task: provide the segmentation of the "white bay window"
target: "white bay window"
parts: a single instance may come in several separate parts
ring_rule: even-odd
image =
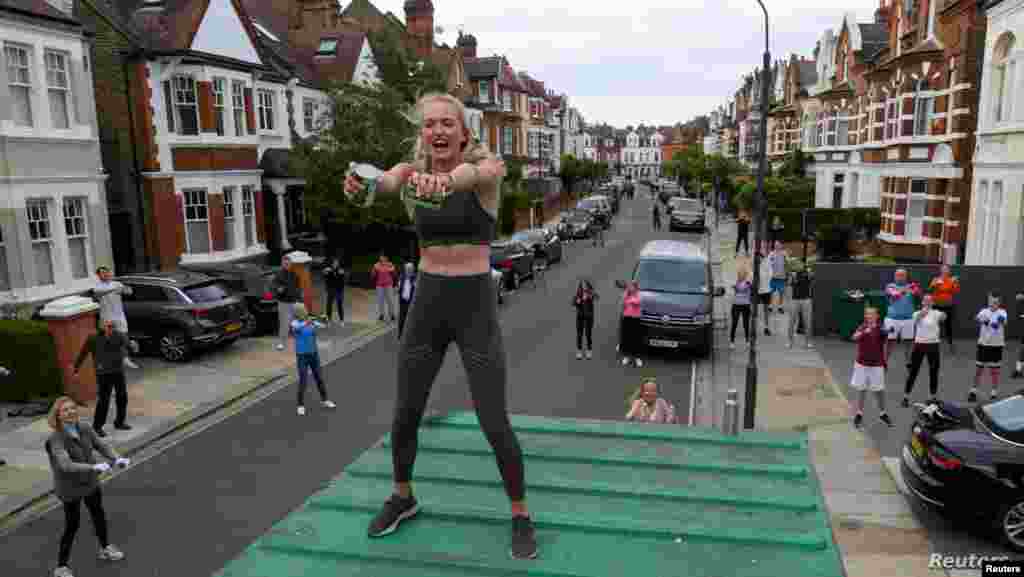
[[[198,254],[209,253],[211,248],[209,224],[207,191],[203,189],[187,189],[183,191],[184,201],[186,237],[186,252],[190,254]]]
[[[80,197],[76,198],[65,198],[63,204],[63,213],[72,279],[82,279],[90,277],[89,255],[88,257],[89,235],[87,223],[87,199]]]
[[[8,87],[11,98],[11,119],[14,124],[20,126],[32,126],[33,122],[32,103],[32,94],[31,55],[29,47],[22,45],[10,43],[4,43],[4,53],[7,70]]]
[[[51,124],[54,129],[68,129],[70,125],[69,109],[71,108],[70,87],[67,64],[69,59],[66,53],[50,50],[46,50],[45,55],[47,87],[50,110]]]
[[[53,242],[52,229],[49,213],[49,203],[42,199],[34,199],[26,201],[26,208],[36,284],[42,286],[54,284]]]

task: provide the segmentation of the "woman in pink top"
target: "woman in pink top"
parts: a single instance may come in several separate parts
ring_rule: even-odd
[[[640,296],[638,282],[634,280],[627,284],[623,298],[623,309],[619,332],[619,345],[618,350],[623,354],[622,363],[626,367],[631,361],[630,352],[637,367],[642,367],[643,363],[638,354],[640,348],[637,342],[637,327],[641,315]]]
[[[386,255],[380,255],[379,261],[373,267],[372,274],[377,296],[378,320],[382,322],[386,320],[385,313],[386,308],[388,316],[392,322],[396,320],[394,309],[394,297],[393,293],[396,282],[395,273],[395,268]]]
[[[633,396],[630,410],[626,416],[626,420],[648,423],[673,424],[679,423],[673,405],[658,395],[658,386],[654,380],[646,380]]]

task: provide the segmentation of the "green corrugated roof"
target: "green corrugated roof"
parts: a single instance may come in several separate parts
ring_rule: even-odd
[[[711,430],[627,423],[515,416],[511,418],[526,457],[527,499],[537,530],[540,557],[532,561],[511,560],[508,554],[510,530],[508,505],[492,453],[472,413],[457,413],[425,422],[420,432],[414,486],[422,511],[392,535],[370,540],[365,529],[391,491],[392,462],[388,437],[363,454],[326,488],[276,525],[220,573],[221,577],[361,576],[386,577],[445,577],[523,575],[557,577],[623,577],[628,575],[730,577],[841,577],[843,572],[809,454],[806,436],[750,432],[729,438]]]

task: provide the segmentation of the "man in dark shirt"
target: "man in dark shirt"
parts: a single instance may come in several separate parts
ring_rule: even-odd
[[[808,350],[813,348],[812,336],[813,337],[811,312],[812,308],[812,279],[810,273],[802,266],[798,265],[798,270],[791,273],[789,281],[792,293],[789,303],[789,314],[788,347],[793,348],[797,325],[802,322]]]
[[[98,396],[92,429],[101,437],[105,437],[104,427],[109,408],[111,393],[116,394],[116,403],[115,430],[131,430],[130,426],[126,424],[127,394],[124,370],[124,360],[129,351],[137,351],[137,345],[128,339],[125,334],[114,330],[113,320],[107,320],[102,323],[101,332],[89,336],[75,362],[73,376],[77,379],[81,365],[90,354],[93,358],[97,374]]]
[[[290,325],[294,317],[294,308],[296,304],[302,301],[302,294],[299,284],[298,276],[291,270],[291,263],[289,257],[285,256],[282,261],[282,266],[275,276],[272,283],[275,295],[278,301],[279,323],[279,342],[275,349],[281,351],[286,348],[290,331]]]

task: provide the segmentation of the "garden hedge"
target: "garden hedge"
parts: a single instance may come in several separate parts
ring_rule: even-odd
[[[837,227],[845,226],[855,230],[863,230],[870,238],[877,234],[880,228],[880,208],[855,208],[843,209],[816,208],[809,209],[817,237],[822,239],[832,236]],[[801,241],[803,209],[775,209],[769,208],[767,212],[767,223],[769,227],[777,215],[784,225],[782,237],[787,242]]]
[[[24,402],[41,398],[53,399],[64,392],[63,372],[58,366],[55,346],[46,322],[27,320],[0,320],[0,342],[6,343],[0,350],[0,365],[12,371],[12,376],[0,377],[0,402]]]

